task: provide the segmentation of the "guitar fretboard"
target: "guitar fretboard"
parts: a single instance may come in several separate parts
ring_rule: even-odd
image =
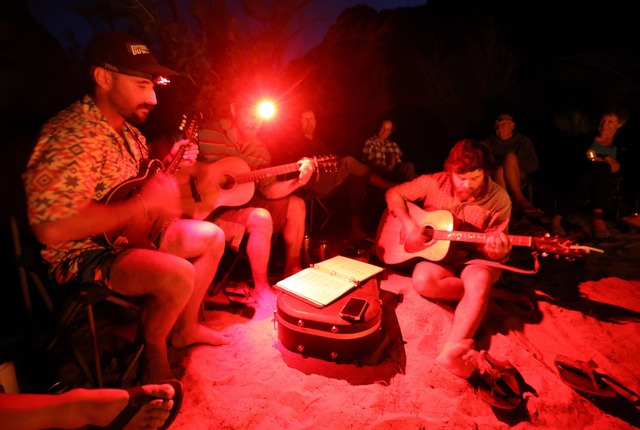
[[[297,162],[287,164],[274,167],[257,170],[244,173],[236,175],[234,177],[235,182],[239,184],[253,182],[266,178],[284,174],[293,172],[298,170],[299,166]]]
[[[461,242],[485,243],[487,235],[488,234],[479,232],[464,232],[440,230],[433,230],[433,239],[438,240],[445,240]],[[526,236],[508,235],[509,240],[513,246],[520,246],[531,247],[533,243],[532,241],[532,237]]]

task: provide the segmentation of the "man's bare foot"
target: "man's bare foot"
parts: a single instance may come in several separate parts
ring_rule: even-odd
[[[199,323],[192,332],[174,332],[171,336],[171,347],[178,350],[195,346],[204,345],[217,346],[228,345],[229,341],[225,337],[214,330]]]
[[[469,378],[478,367],[478,352],[473,349],[475,344],[474,339],[466,339],[454,344],[447,342],[435,361],[448,371],[457,376],[463,378]]]
[[[175,394],[173,387],[168,384],[154,385],[156,384],[151,384],[142,386],[143,391],[148,395],[156,398],[149,401],[141,407],[137,414],[129,421],[125,428],[127,430],[150,429],[155,429],[161,427],[169,416],[171,410],[174,404],[173,398]],[[105,408],[105,417],[111,417],[104,425],[108,425],[129,403],[128,395],[125,400],[120,400],[117,402],[113,402]]]

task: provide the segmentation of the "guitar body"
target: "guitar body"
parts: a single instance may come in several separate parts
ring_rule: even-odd
[[[106,232],[104,236],[108,244],[115,247],[155,248],[154,241],[158,236],[164,223],[164,214],[160,213],[150,214],[142,215],[138,217],[132,222],[122,229],[114,232]],[[105,204],[108,204],[129,199],[134,197],[139,193],[142,186],[154,175],[162,172],[162,163],[158,160],[153,159],[148,161],[141,169],[137,176],[113,188],[103,200]]]
[[[103,235],[106,242],[113,247],[120,248],[143,248],[153,249],[157,247],[153,243],[160,233],[165,222],[165,213],[161,211],[149,212],[145,206],[145,211],[126,226],[118,231],[106,232]],[[166,168],[161,161],[156,159],[144,160],[137,176],[113,188],[103,199],[103,203],[108,204],[133,198],[139,193],[145,183],[156,174],[174,175],[178,170],[187,146],[182,145]],[[175,139],[185,139],[195,142],[197,138],[197,133],[202,116],[199,112],[189,116],[184,115]]]
[[[404,247],[406,238],[406,233],[402,223],[386,209],[382,216],[377,232],[375,250],[377,257],[387,264],[393,264],[407,263],[414,259],[426,259],[432,261],[440,261],[446,259],[453,251],[450,240],[436,240],[432,239],[425,243],[422,250],[415,252],[407,252]],[[443,210],[428,212],[424,211],[414,204],[407,202],[409,214],[419,226],[428,230],[440,230],[453,231],[454,225],[454,217],[450,212]]]
[[[257,181],[261,179],[298,171],[299,167],[298,162],[251,171],[250,166],[240,157],[225,157],[212,163],[198,161],[188,169],[184,169],[178,172],[179,180],[182,211],[184,217],[203,220],[216,209],[225,206],[234,207],[243,205],[250,201],[254,194]],[[318,172],[331,171],[336,168],[337,162],[335,156],[313,157]]]
[[[197,162],[188,169],[184,169],[178,172],[182,210],[185,217],[200,220],[204,219],[212,212],[219,207],[228,206],[240,206],[247,203],[253,196],[255,189],[255,182],[238,183],[235,179],[237,175],[250,172],[250,167],[245,161],[237,157],[225,157],[213,163]],[[190,178],[195,178],[199,192],[199,202],[194,199],[190,182]]]

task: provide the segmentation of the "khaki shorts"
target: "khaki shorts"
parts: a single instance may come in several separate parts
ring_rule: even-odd
[[[218,225],[225,232],[225,240],[228,245],[237,251],[246,232],[246,226],[251,212],[256,208],[263,208],[268,210],[271,215],[273,222],[273,232],[283,232],[286,220],[290,198],[289,196],[278,199],[268,199],[257,193],[248,204],[239,208],[219,208],[207,219]]]

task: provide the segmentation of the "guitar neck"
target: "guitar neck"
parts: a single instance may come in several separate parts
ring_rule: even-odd
[[[479,232],[465,232],[457,231],[435,230],[433,232],[433,239],[438,240],[444,240],[460,242],[486,243],[487,234]],[[532,247],[533,243],[532,237],[528,236],[508,235],[507,236],[513,246],[517,246]]]
[[[188,146],[185,145],[181,146],[176,154],[173,158],[169,165],[165,168],[163,172],[167,175],[173,175],[178,169],[187,147]]]
[[[297,162],[287,164],[253,171],[240,174],[234,176],[235,182],[239,184],[253,182],[266,178],[281,175],[288,173],[294,172],[299,170],[299,166]]]

